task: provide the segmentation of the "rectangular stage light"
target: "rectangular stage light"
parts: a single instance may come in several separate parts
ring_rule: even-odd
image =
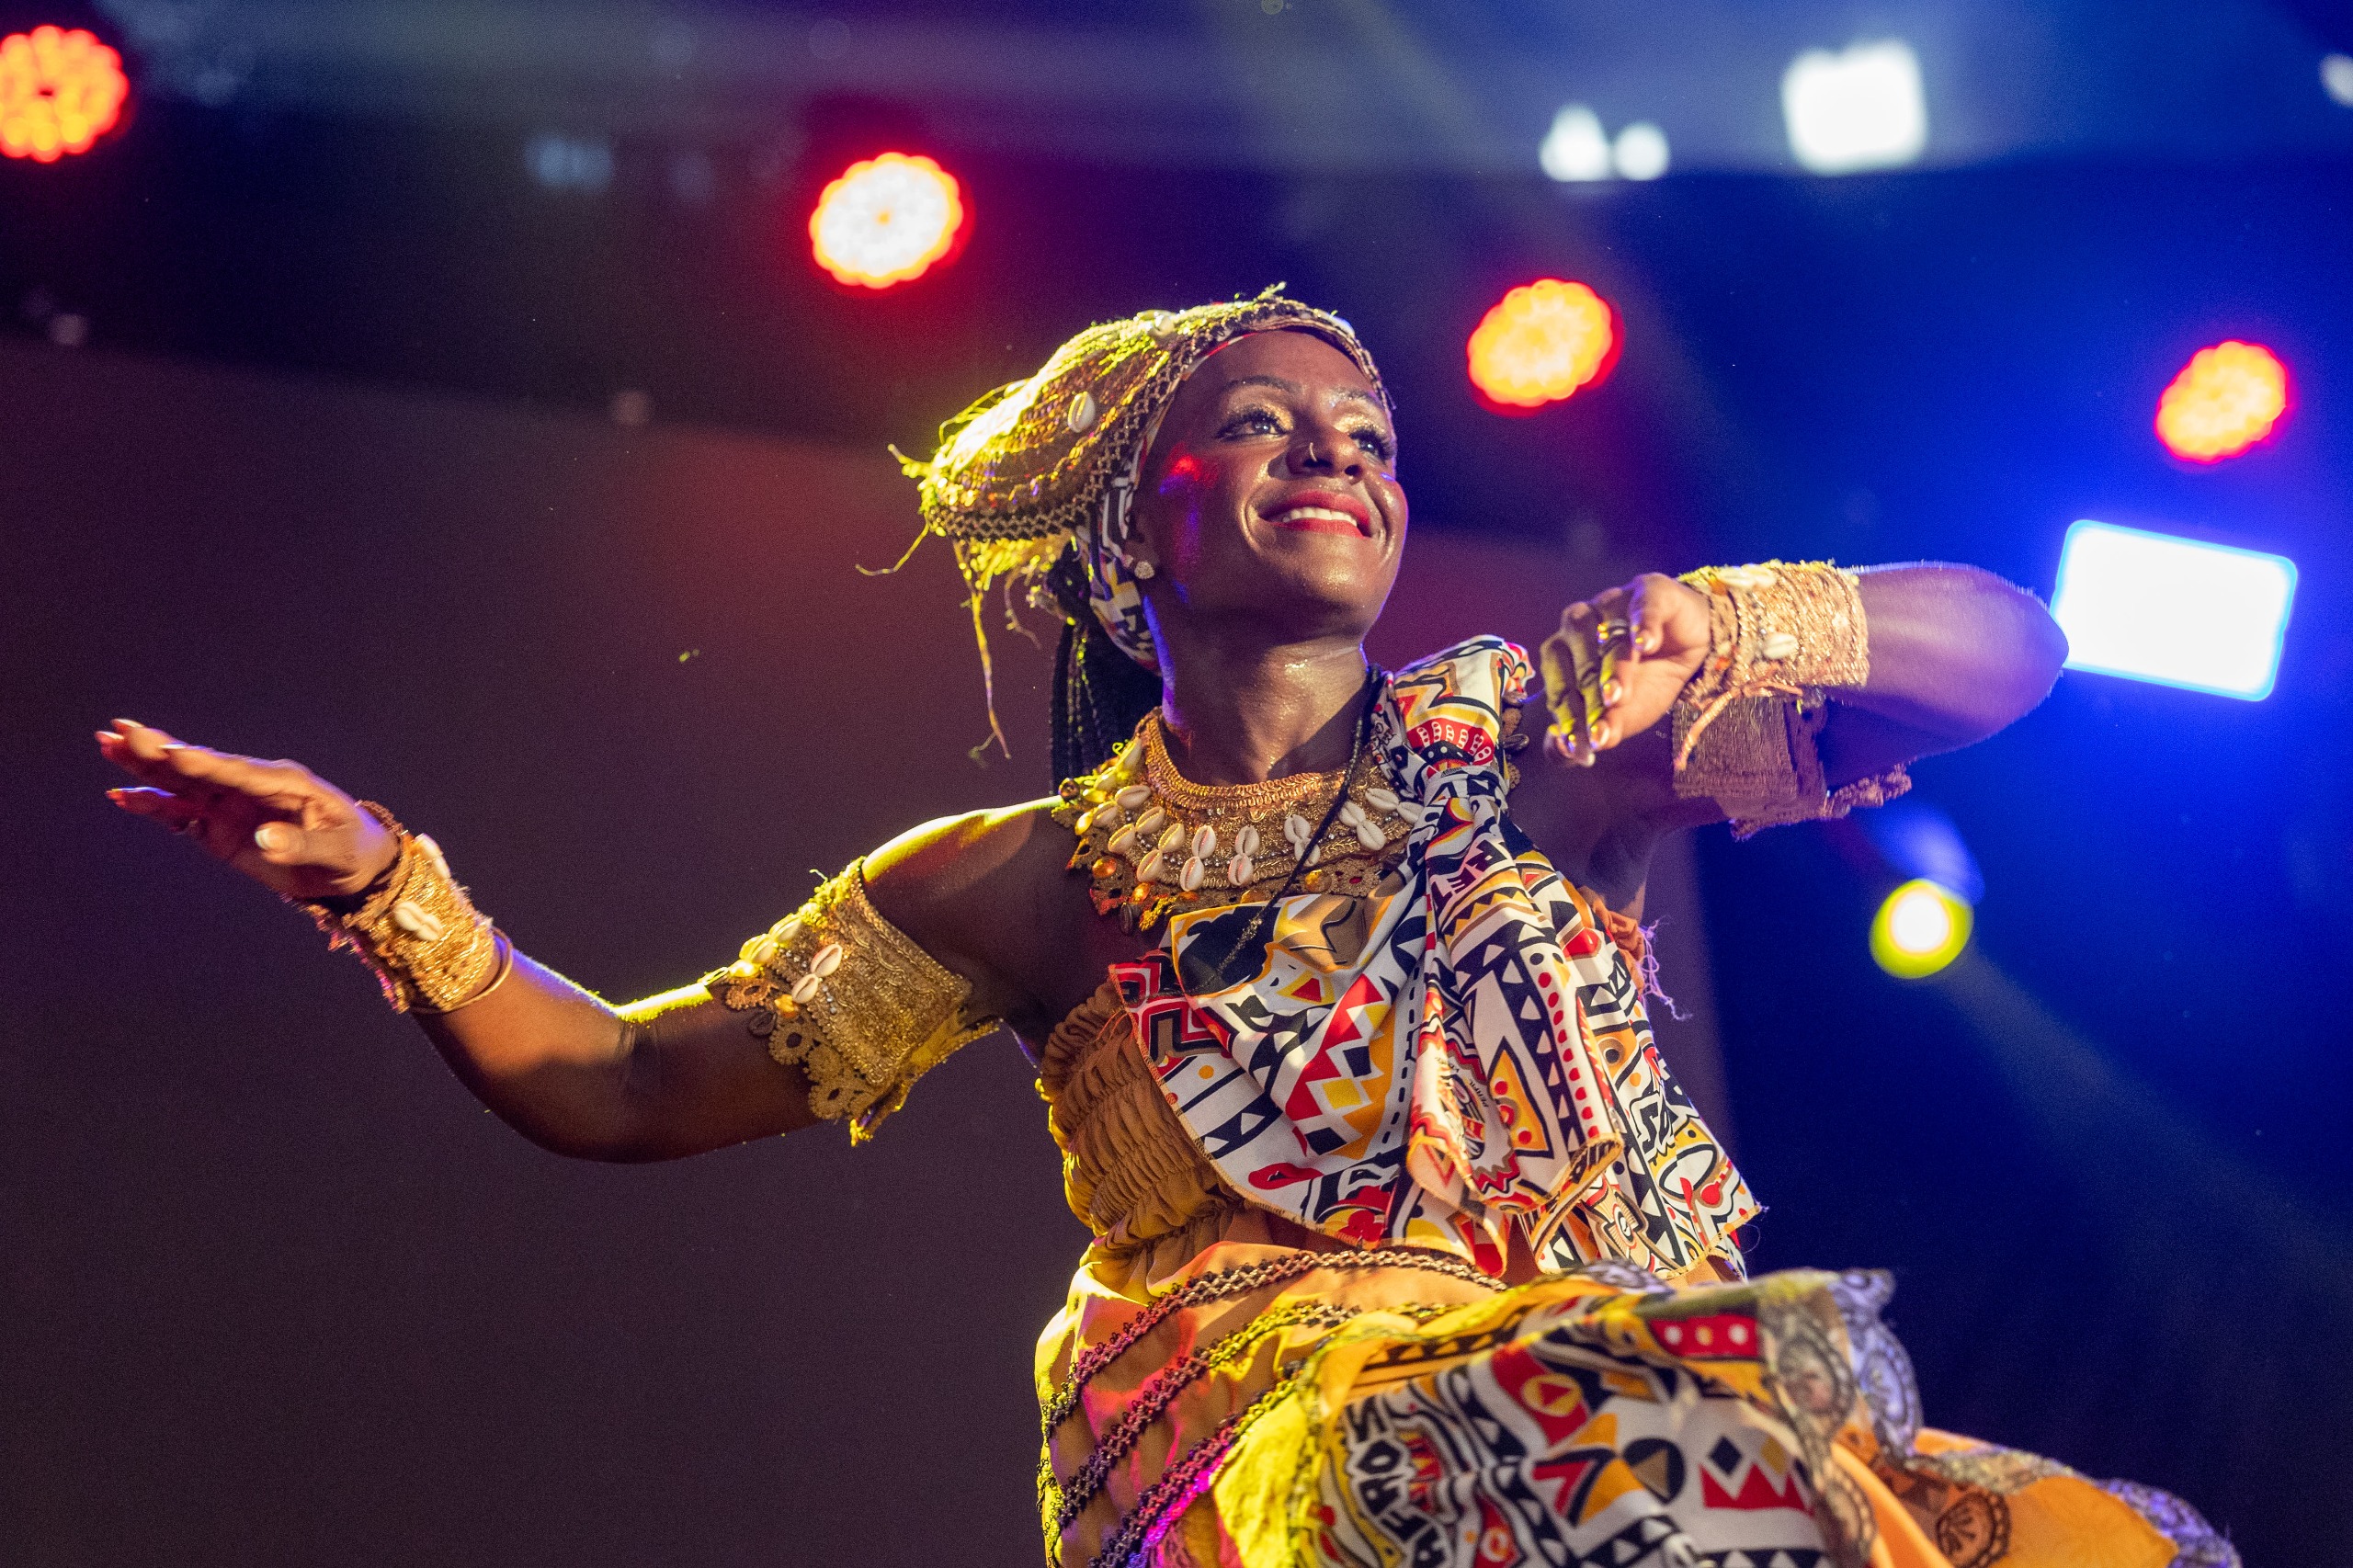
[[[2296,566],[2288,558],[2080,519],[2071,526],[2065,540],[2052,611],[2071,642],[2066,666],[2256,701],[2271,692],[2296,581]]]

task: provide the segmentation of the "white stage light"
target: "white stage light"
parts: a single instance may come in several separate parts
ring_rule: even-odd
[[[1652,121],[1638,121],[1621,128],[1612,145],[1612,158],[1618,175],[1630,180],[1645,181],[1661,177],[1669,167],[1670,151],[1664,131]]]
[[[2320,74],[2325,91],[2337,105],[2353,108],[2353,56],[2334,52],[2325,56],[2321,62]]]
[[[1540,148],[1540,164],[1549,177],[1561,182],[1601,181],[1611,176],[1612,147],[1595,111],[1584,104],[1568,104],[1560,109]]]
[[[1919,62],[1911,46],[1898,39],[1854,45],[1840,52],[1814,49],[1800,54],[1786,70],[1782,82],[1782,103],[1791,152],[1802,167],[1817,174],[1839,174],[1907,165],[1919,159],[1927,144],[1927,119]]]
[[[2069,528],[2052,611],[2070,641],[2069,667],[2257,701],[2271,692],[2296,581],[2295,563],[2284,557],[2082,520]]]
[[[525,163],[532,176],[546,187],[594,193],[604,190],[612,181],[616,164],[610,143],[595,138],[571,138],[551,132],[535,135],[525,147]]]

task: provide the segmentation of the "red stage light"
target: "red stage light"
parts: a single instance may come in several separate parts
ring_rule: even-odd
[[[2174,454],[2194,461],[2212,462],[2242,452],[2268,436],[2288,404],[2288,381],[2284,365],[2265,347],[2232,340],[2200,350],[2163,392],[2154,424],[2160,439]]]
[[[855,164],[824,188],[809,222],[815,259],[840,282],[879,290],[918,277],[957,245],[968,218],[957,180],[928,157],[887,153]]]
[[[98,138],[117,124],[130,90],[119,53],[85,30],[44,26],[0,40],[0,154],[46,163],[87,151]]]
[[[1469,374],[1476,390],[1501,413],[1528,412],[1604,380],[1614,364],[1620,342],[1617,316],[1609,304],[1584,284],[1547,278],[1513,289],[1483,319],[1468,342]]]

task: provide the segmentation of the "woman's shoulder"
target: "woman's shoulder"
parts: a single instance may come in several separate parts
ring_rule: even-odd
[[[1027,1031],[1062,967],[1054,956],[1083,944],[1087,908],[1082,884],[1067,874],[1073,835],[1048,814],[1055,801],[1050,798],[935,819],[902,835],[871,853],[863,863],[868,892],[876,911],[938,961],[973,982],[977,1002]]]
[[[934,915],[980,903],[1000,905],[1006,897],[1061,875],[1069,854],[1069,835],[1048,813],[1057,801],[1045,798],[1009,806],[983,809],[934,819],[903,834],[869,854],[863,864],[868,885],[878,910],[906,930],[930,924]]]

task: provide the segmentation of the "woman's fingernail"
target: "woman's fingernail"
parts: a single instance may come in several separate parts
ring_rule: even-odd
[[[255,839],[257,846],[266,852],[278,852],[290,846],[290,831],[280,823],[267,823],[256,829]]]
[[[1623,693],[1622,687],[1614,680],[1603,684],[1602,694],[1605,704],[1614,706],[1622,699]]]

